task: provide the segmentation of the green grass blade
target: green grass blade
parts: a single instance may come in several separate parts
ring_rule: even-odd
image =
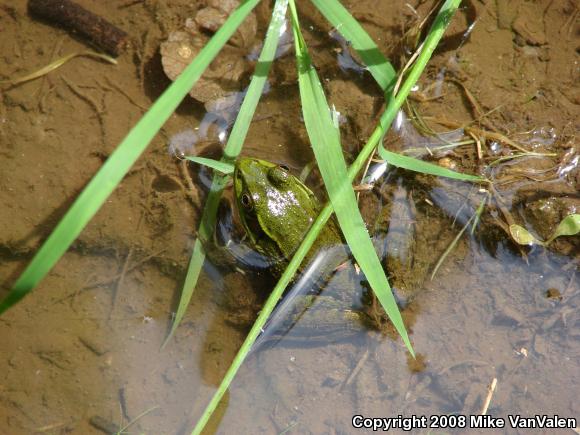
[[[300,31],[294,1],[290,0],[299,74],[299,84],[304,120],[318,166],[343,233],[353,255],[376,295],[411,354],[415,355],[395,300],[359,210],[355,194],[347,175],[347,169],[338,132],[333,122],[329,107],[316,71],[312,64],[305,42]]]
[[[418,80],[437,46],[457,8],[462,0],[446,0],[439,11],[422,46],[421,51],[409,73],[395,97],[391,99],[380,121],[384,131],[386,132],[390,126],[397,112],[409,94],[412,88]],[[388,160],[388,154],[382,143],[377,150],[383,159]]]
[[[236,355],[221,383],[194,429],[192,435],[200,434],[213,412],[217,406],[265,325],[268,318],[288,285],[291,281],[321,230],[333,213],[332,205],[327,203],[316,219],[268,298],[240,349]],[[390,105],[381,117],[378,125],[356,159],[348,170],[348,176],[351,184],[365,165],[367,160],[375,150],[385,131],[389,128],[408,93],[417,80],[417,74],[412,83],[405,87],[406,94],[399,93],[395,103]],[[451,5],[447,5],[447,13],[452,15],[460,2],[459,0],[454,0]],[[426,65],[428,59],[424,59],[422,63],[414,66],[422,71]],[[441,22],[436,20],[440,26],[446,27],[449,22]],[[450,20],[450,15],[445,16]]]
[[[234,165],[230,163],[225,162],[207,158],[195,156],[185,156],[184,159],[209,167],[225,175],[231,175],[234,171]]]
[[[385,91],[394,83],[396,76],[394,69],[368,34],[358,22],[338,0],[310,0],[314,4],[343,37],[352,43],[352,47],[357,51],[380,87]],[[410,158],[385,150],[383,158],[395,166],[419,172],[467,181],[486,181],[483,178],[456,172],[416,159]]]
[[[31,262],[16,282],[8,295],[0,304],[0,314],[19,301],[39,283],[57,262],[106,200],[178,105],[230,37],[259,0],[248,0],[232,13],[225,23],[178,78],[163,94],[124,139],[85,188],[34,257]]]
[[[338,0],[312,0],[312,2],[345,39],[351,43],[372,75],[383,91],[387,91],[394,85],[396,77],[396,72],[390,63],[380,50],[373,40],[358,22]]]
[[[248,89],[224,150],[223,162],[230,164],[236,159],[240,152],[256,108],[263,91],[272,62],[274,58],[279,39],[281,27],[284,21],[287,4],[287,0],[277,0],[273,10],[273,16],[266,35],[265,42]],[[182,319],[193,294],[205,257],[205,252],[202,244],[210,239],[215,227],[218,204],[224,188],[227,183],[227,178],[216,174],[205,206],[193,252],[189,265],[177,310],[169,333],[162,346],[163,347],[168,343]]]
[[[479,182],[487,181],[485,178],[468,174],[461,173],[444,168],[438,165],[427,162],[407,156],[399,154],[383,149],[379,154],[388,162],[395,166],[414,171],[432,175],[445,177],[464,181]]]
[[[475,218],[477,214],[473,214],[470,218],[461,229],[440,257],[435,265],[431,274],[431,279],[432,281],[437,272],[445,260],[451,252],[456,246],[460,239],[463,234]]]

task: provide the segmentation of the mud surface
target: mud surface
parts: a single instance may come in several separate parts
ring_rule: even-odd
[[[465,1],[412,98],[415,108],[438,131],[469,125],[471,137],[484,142],[480,159],[474,142],[433,156],[431,161],[475,173],[513,151],[489,132],[504,135],[534,152],[555,154],[501,161],[485,173],[498,183],[476,233],[466,232],[431,281],[433,266],[486,195],[468,185],[389,171],[374,191],[362,194],[363,215],[389,234],[397,251],[386,260],[394,284],[411,290],[412,302],[404,313],[419,362],[411,365],[401,342],[369,330],[352,339],[311,346],[276,346],[253,354],[244,365],[210,426],[216,433],[356,433],[351,424],[352,415],[379,416],[480,413],[492,378],[499,382],[487,413],[496,416],[541,414],[580,417],[580,313],[579,237],[559,238],[549,248],[516,246],[505,231],[506,224],[519,223],[545,241],[564,215],[578,211],[579,171],[578,5],[573,0],[517,1]],[[172,319],[195,237],[208,175],[175,159],[175,151],[214,156],[232,119],[220,100],[209,106],[187,97],[65,256],[31,295],[0,318],[0,434],[97,434],[118,429],[144,413],[129,430],[149,434],[189,434],[244,338],[245,329],[233,321],[232,305],[254,308],[263,279],[252,275],[223,275],[210,265],[205,269],[184,320],[167,349],[159,350]],[[170,82],[163,72],[159,45],[208,5],[189,1],[160,2],[153,0],[115,2],[77,1],[131,34],[132,45],[115,66],[81,56],[39,79],[16,86],[0,86],[0,297],[4,295],[78,194],[138,119]],[[383,104],[380,90],[309,2],[300,6],[305,35],[329,99],[343,115],[342,138],[347,155],[355,154],[372,131]],[[292,51],[274,63],[269,90],[260,103],[242,153],[287,164],[297,174],[312,158],[301,115]],[[68,54],[88,49],[83,40],[28,16],[24,0],[0,1],[0,79],[20,77]],[[427,14],[432,2],[411,2],[393,1],[346,3],[350,10],[399,69],[405,54],[404,34]],[[386,139],[389,148],[425,154],[425,146],[408,125]],[[256,10],[257,36],[245,49],[254,50],[267,23],[267,1]],[[242,91],[253,63],[247,59],[246,73],[236,78]],[[505,433],[530,433],[509,428]]]

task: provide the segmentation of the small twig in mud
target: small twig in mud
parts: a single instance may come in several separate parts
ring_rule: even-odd
[[[471,105],[476,118],[481,118],[484,114],[483,109],[477,100],[469,90],[464,83],[458,80],[451,78],[449,78],[446,80],[458,86],[462,89],[465,96]]]
[[[35,434],[36,433],[42,433],[52,431],[60,428],[64,426],[67,423],[61,422],[60,423],[56,423],[47,425],[39,428],[34,429]]]
[[[128,34],[103,18],[85,9],[79,5],[69,0],[30,0],[28,5],[30,13],[35,16],[53,23],[66,30],[81,35],[97,46],[113,56],[117,56],[127,47],[129,39]]]
[[[456,129],[464,129],[466,133],[471,132],[481,138],[482,137],[488,140],[495,140],[506,144],[525,153],[529,154],[531,151],[526,149],[520,145],[510,139],[504,135],[496,132],[488,131],[460,123],[456,121],[453,121],[441,118],[429,117],[424,117],[424,119],[428,119],[446,127]]]
[[[95,428],[107,434],[114,434],[118,432],[119,428],[117,424],[97,415],[96,415],[89,418],[89,424]]]
[[[118,9],[122,9],[130,7],[140,3],[142,3],[146,0],[130,0],[123,3],[118,6]]]
[[[490,364],[491,363],[479,360],[472,360],[468,359],[468,360],[461,361],[456,363],[454,363],[440,370],[436,375],[441,376],[445,373],[455,368],[468,364],[476,366],[489,366]]]
[[[101,137],[103,142],[106,142],[106,130],[103,118],[104,108],[96,102],[94,98],[88,94],[80,90],[76,85],[69,81],[66,77],[62,76],[62,79],[70,90],[78,97],[88,103],[94,111],[96,113],[100,129]]]
[[[481,161],[483,157],[482,150],[481,141],[477,135],[470,131],[468,133],[473,139],[476,145],[477,155],[479,161]]]
[[[491,383],[488,388],[488,393],[484,402],[483,406],[481,410],[480,415],[486,415],[489,406],[497,385],[497,378],[493,378],[492,382]]]
[[[109,319],[112,316],[118,297],[122,285],[127,273],[130,260],[134,251],[133,245],[129,250],[124,263],[120,274],[112,294],[112,298],[111,309],[109,313]],[[140,224],[136,227],[139,228]]]
[[[105,110],[89,95],[79,89],[74,83],[70,82],[67,78],[63,76],[62,79],[72,92],[91,106],[100,118]]]
[[[352,371],[341,387],[341,389],[347,386],[349,386],[358,374],[368,359],[370,353],[368,348],[367,348],[364,353],[362,357],[361,357]]]
[[[185,190],[185,193],[194,207],[199,209],[201,202],[198,190],[195,186],[193,182],[189,173],[187,160],[182,159],[179,164],[181,174],[186,183],[187,187]]]
[[[125,274],[126,274],[131,272],[143,264],[158,256],[167,250],[164,248],[155,252],[136,262],[126,269]],[[87,284],[87,285],[82,288],[87,289],[98,287],[105,287],[110,285],[118,281],[123,273],[119,273],[114,276],[106,280]]]
[[[126,97],[129,102],[140,109],[144,112],[145,112],[149,109],[139,103],[124,90],[110,79],[109,77],[104,77],[107,82],[108,87]],[[106,86],[101,85],[102,88],[107,89]]]

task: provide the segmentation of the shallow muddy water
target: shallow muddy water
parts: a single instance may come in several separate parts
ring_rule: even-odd
[[[507,415],[580,417],[580,317],[579,236],[557,238],[549,248],[515,245],[505,230],[512,219],[545,241],[565,214],[578,213],[580,183],[578,133],[580,114],[578,4],[572,0],[526,1],[464,1],[412,98],[415,110],[439,132],[469,125],[473,129],[425,139],[403,115],[385,141],[388,148],[420,155],[446,166],[488,176],[497,184],[475,232],[466,231],[432,279],[433,267],[488,193],[468,185],[389,169],[360,199],[363,217],[385,240],[388,276],[407,304],[403,312],[418,359],[411,361],[401,340],[363,327],[346,337],[309,340],[289,335],[256,349],[247,359],[207,429],[207,433],[354,434],[352,416],[383,417],[481,414],[493,378],[498,381],[486,413],[507,419],[505,429],[417,429],[416,433],[555,433],[550,429],[511,428]],[[175,311],[207,189],[208,173],[175,158],[182,152],[218,156],[241,96],[219,99],[222,89],[243,91],[270,12],[266,1],[255,12],[257,35],[245,32],[230,52],[241,59],[240,77],[225,84],[216,79],[203,85],[213,91],[188,96],[60,262],[31,294],[0,318],[0,434],[95,434],[115,432],[132,420],[131,433],[189,434],[238,350],[268,289],[276,282],[266,273],[225,273],[210,263],[205,267],[184,320],[166,349],[160,350]],[[159,2],[154,0],[107,2],[79,0],[80,4],[126,30],[133,42],[114,65],[79,56],[44,77],[15,86],[0,85],[0,293],[3,297],[78,194],[138,119],[170,82],[164,73],[160,46],[174,32],[184,30],[188,18],[195,19],[206,4],[188,1]],[[306,38],[329,100],[342,115],[342,140],[348,160],[364,145],[384,105],[380,90],[342,41],[309,2],[298,4]],[[273,66],[268,88],[259,105],[242,154],[287,164],[296,175],[313,159],[300,110],[293,51],[286,46]],[[89,49],[84,39],[30,17],[24,0],[0,1],[0,80],[23,76],[66,55]],[[427,14],[433,2],[344,2],[398,69],[408,54],[402,36]],[[512,152],[500,134],[537,153],[550,154],[493,162]],[[441,152],[441,146],[465,138],[473,141]],[[308,182],[320,193],[315,173]],[[482,142],[480,159],[473,138]]]

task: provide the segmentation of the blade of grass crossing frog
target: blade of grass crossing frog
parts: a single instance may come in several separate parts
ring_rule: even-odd
[[[175,81],[164,92],[118,146],[101,168],[81,193],[36,254],[29,265],[17,280],[8,296],[0,302],[0,314],[19,301],[27,294],[43,279],[65,252],[106,200],[172,113],[245,18],[260,0],[246,0],[228,18],[225,23],[204,47],[198,55]]]
[[[211,168],[225,175],[229,175],[233,173],[234,169],[234,165],[230,163],[225,162],[207,158],[195,156],[184,156],[185,159]]]
[[[265,303],[249,333],[225,375],[221,383],[191,434],[197,434],[201,432],[226,391],[267,321],[270,314],[274,309],[286,288],[294,276],[317,236],[332,214],[332,205],[328,202],[313,223],[309,231],[285,270]],[[366,163],[367,160],[374,151],[379,143],[384,131],[389,128],[406,96],[417,80],[418,75],[411,84],[405,87],[407,94],[398,93],[402,96],[384,112],[380,119],[379,123],[358,156],[348,170],[348,176],[351,183]],[[455,9],[459,2],[455,2]],[[426,62],[420,67],[424,68]]]
[[[277,0],[274,7],[272,17],[258,62],[234,125],[228,139],[224,152],[223,163],[231,165],[240,152],[260,97],[261,97],[271,64],[274,58],[280,35],[280,30],[284,21],[287,5],[287,0]],[[227,180],[220,175],[216,173],[203,213],[197,238],[189,265],[177,310],[169,333],[163,344],[162,348],[166,345],[177,328],[186,311],[196,285],[205,257],[205,252],[202,245],[202,241],[208,241],[213,233],[219,201]]]
[[[316,71],[312,65],[305,42],[300,31],[294,0],[290,0],[290,5],[299,73],[299,86],[304,120],[314,153],[333,207],[346,240],[358,264],[361,268],[380,302],[412,355],[414,352],[397,306],[386,277],[359,211],[355,195],[348,177],[338,133],[333,123],[329,107]]]
[[[338,0],[312,0],[312,2],[326,18],[346,40],[350,42],[380,87],[385,92],[393,86],[396,78],[395,70],[372,39],[359,23]]]

